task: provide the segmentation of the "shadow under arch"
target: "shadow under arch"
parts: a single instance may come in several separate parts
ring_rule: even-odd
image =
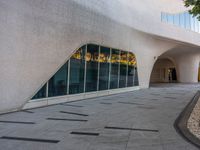
[[[150,85],[156,83],[176,83],[178,81],[178,77],[176,64],[174,60],[172,58],[168,57],[159,57],[154,64],[151,74],[150,79]]]

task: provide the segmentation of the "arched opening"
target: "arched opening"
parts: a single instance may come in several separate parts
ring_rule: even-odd
[[[166,58],[161,58],[163,59],[158,59],[154,65],[153,69],[151,74],[150,83],[173,83],[177,82],[177,74],[175,65],[171,60]]]

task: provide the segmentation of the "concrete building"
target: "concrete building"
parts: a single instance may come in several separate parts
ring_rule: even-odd
[[[1,72],[0,85],[0,112],[5,112],[47,105],[91,97],[99,96],[142,88],[148,88],[151,82],[198,82],[198,74],[200,58],[200,22],[188,14],[186,8],[181,0],[144,0],[140,1],[126,0],[37,0],[0,0],[0,68]]]

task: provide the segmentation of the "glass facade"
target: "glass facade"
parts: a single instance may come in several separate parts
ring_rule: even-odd
[[[33,95],[35,96],[31,99],[38,99],[47,97],[46,92],[47,84],[45,84],[36,94],[37,95]]]
[[[121,88],[137,86],[139,85],[138,78],[136,58],[133,53],[107,47],[97,45],[93,44],[87,44],[78,49],[71,57],[55,74],[35,95],[32,99],[39,99],[49,97],[59,96],[89,92],[92,92],[105,90]]]
[[[108,88],[113,89],[115,89],[119,87],[119,75],[120,63],[119,65],[120,57],[120,50],[112,49],[111,52],[111,66],[110,81],[110,87]]]
[[[162,12],[161,15],[161,21],[164,22],[171,24],[187,29],[192,30],[192,31],[200,33],[200,22],[197,18],[192,16],[192,15],[188,13],[190,12],[185,12],[178,14],[171,14]]]
[[[68,75],[68,62],[62,66],[50,80],[49,79],[48,86],[48,97],[59,96],[66,95],[67,93],[67,81],[68,77],[67,79]]]
[[[127,71],[128,67],[128,63],[127,56],[128,52],[122,51],[121,50],[120,57],[120,68],[119,83],[119,88],[121,88],[126,87],[127,73],[128,69]]]
[[[86,92],[97,91],[98,72],[98,66],[99,50],[99,46],[97,45],[96,45],[91,44],[87,45],[86,62],[87,60],[86,71]]]
[[[99,90],[108,90],[109,88],[109,79],[110,63],[110,48],[104,47],[102,47],[100,48],[99,59],[100,66],[99,71]]]
[[[75,54],[74,53],[70,59],[70,69],[69,73],[70,71],[69,80],[69,94],[83,93],[84,91],[84,81],[85,65],[85,58],[86,50],[86,46],[81,47]]]

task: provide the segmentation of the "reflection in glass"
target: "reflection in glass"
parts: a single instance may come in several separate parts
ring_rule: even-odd
[[[173,24],[173,19],[174,21],[173,16],[174,15],[168,14],[167,14],[167,18],[168,22],[169,23]]]
[[[178,21],[180,21],[179,16],[179,14],[175,14],[177,15],[174,15],[174,24],[178,26],[179,26],[180,22]]]
[[[170,14],[162,12],[161,15],[161,20],[162,22],[166,22],[172,24],[177,25],[183,28],[192,30],[192,31],[200,33],[200,21],[196,18],[198,17],[194,17],[188,12],[186,12],[178,14]]]
[[[135,67],[134,74],[134,86],[138,86],[139,85],[138,74],[137,67]]]
[[[112,49],[107,47],[100,46],[93,44],[89,44],[83,46],[79,49],[71,56],[70,60],[65,63],[35,95],[32,99],[36,99],[48,97],[59,96],[70,94],[76,94],[85,92],[98,91],[112,89],[135,86],[138,86],[139,82],[138,81],[136,58],[134,54],[130,52],[121,51],[116,49]]]
[[[85,62],[85,58],[86,46],[81,47],[75,54],[74,53],[70,59],[70,70],[69,87],[69,94],[83,93],[84,91],[84,78]]]
[[[162,12],[161,15],[162,22],[167,22],[167,14]]]
[[[191,30],[194,31],[195,31],[195,20],[191,15],[191,20],[190,18],[191,22]]]
[[[127,87],[130,87],[134,85],[133,81],[134,83],[134,75],[135,77],[134,73],[135,73],[136,59],[134,54],[129,52],[128,55],[128,74]]]
[[[184,29],[185,25],[185,20],[184,13],[180,14],[180,27],[183,27]]]
[[[102,47],[100,47],[99,61],[100,63],[99,78],[99,90],[106,90],[108,89],[109,77],[109,73],[110,57],[110,48]]]
[[[119,67],[120,55],[120,51],[115,49],[112,49],[111,60],[111,67],[110,82],[110,89],[113,89],[118,88],[119,72]]]
[[[195,32],[199,32],[199,23],[198,25],[199,22],[197,18],[197,17],[194,18],[195,22]]]
[[[46,96],[46,83],[35,95],[32,99],[36,99],[45,98]]]
[[[50,97],[55,96],[59,96],[66,95],[67,93],[67,79],[68,73],[67,75],[68,69],[68,62],[62,66],[53,77],[49,80],[48,95]]]
[[[98,63],[99,51],[99,47],[98,45],[90,44],[88,45],[87,46],[86,61],[87,61],[86,74],[86,92],[97,91],[97,87],[98,71]]]
[[[191,14],[187,13],[185,15],[186,22],[185,20],[186,24],[186,29],[191,29],[191,25],[190,21],[191,23],[190,19],[190,15]]]
[[[127,73],[128,61],[127,56],[127,52],[123,51],[121,51],[120,56],[120,69],[119,84],[120,89],[121,88],[126,87],[126,81]]]

